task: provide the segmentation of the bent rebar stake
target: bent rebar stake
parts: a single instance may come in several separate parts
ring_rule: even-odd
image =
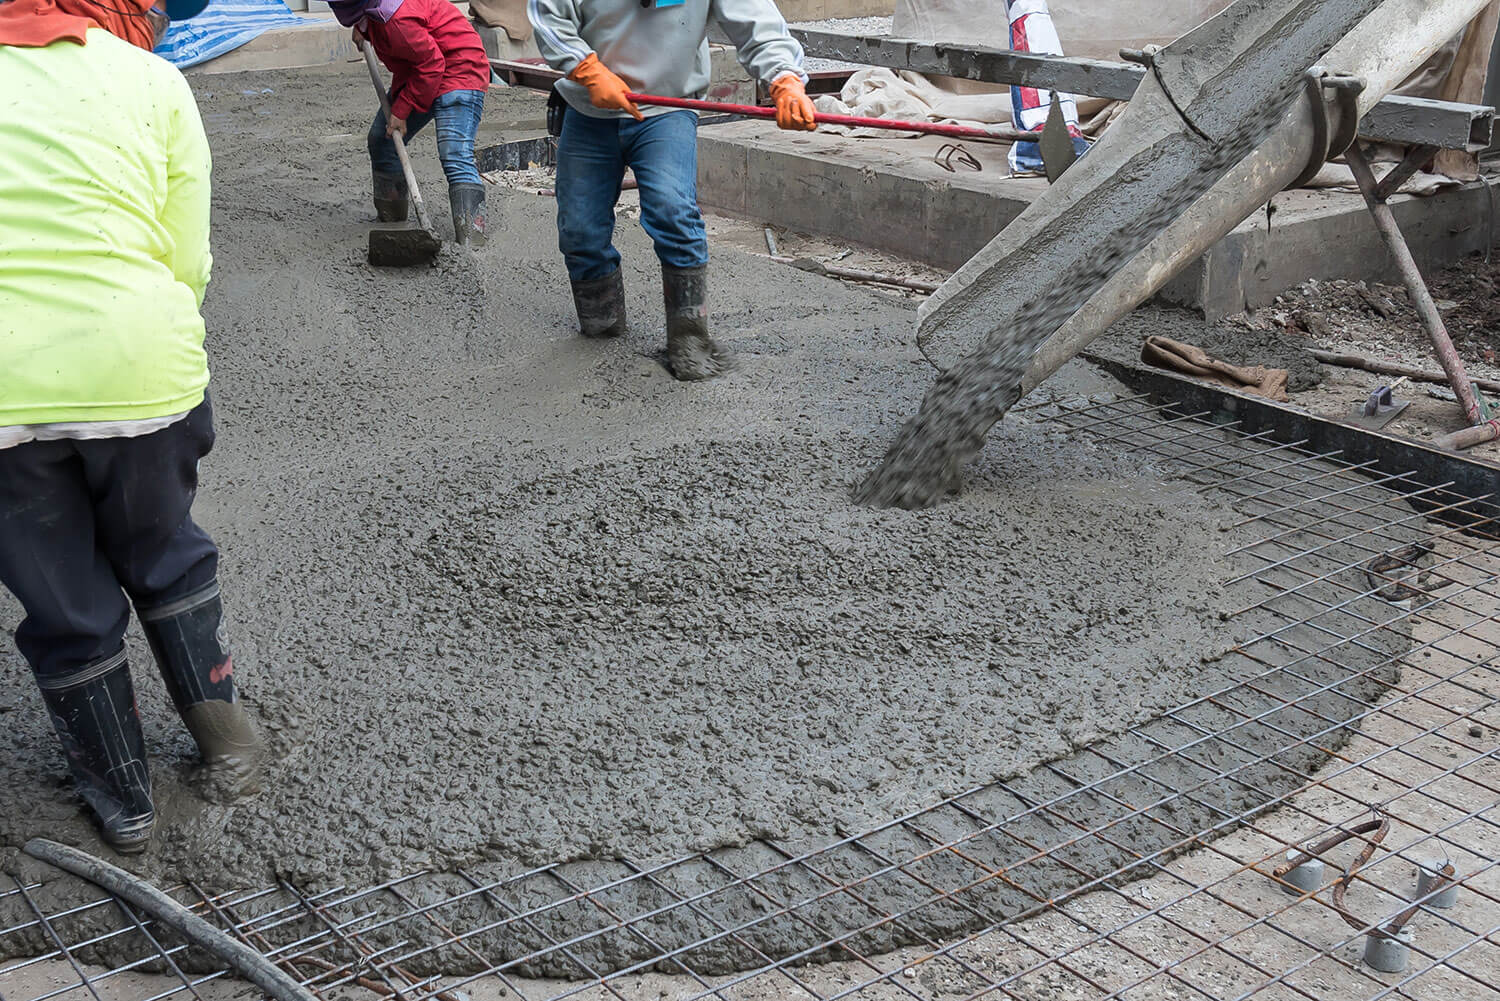
[[[96,885],[139,909],[222,961],[232,970],[278,1001],[317,1001],[310,992],[269,959],[215,927],[152,885],[101,859],[75,848],[45,839],[33,838],[25,844],[24,851],[31,856]]]

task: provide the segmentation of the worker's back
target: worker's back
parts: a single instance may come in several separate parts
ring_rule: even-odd
[[[65,40],[40,48],[0,46],[0,426],[81,421],[119,421],[181,413],[196,405],[208,380],[199,307],[208,278],[209,153],[188,83],[170,64],[100,29],[91,27],[84,46]]]

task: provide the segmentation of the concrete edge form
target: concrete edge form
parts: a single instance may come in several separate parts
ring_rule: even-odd
[[[1043,55],[878,36],[859,36],[795,27],[792,32],[804,46],[807,56],[978,81],[1051,88],[1088,96],[1128,101],[1146,72],[1141,66],[1082,58]],[[1390,95],[1369,111],[1360,124],[1360,135],[1368,139],[1475,151],[1489,146],[1493,109],[1475,105]]]
[[[342,27],[330,16],[306,15],[304,24],[268,30],[242,46],[184,71],[189,74],[213,74],[295,68],[334,64],[359,60],[359,55],[352,43],[349,30]]]
[[[1234,420],[1240,433],[1285,444],[1295,442],[1310,452],[1337,454],[1341,461],[1365,468],[1368,476],[1394,472],[1412,475],[1427,482],[1446,484],[1446,489],[1473,502],[1465,507],[1466,516],[1490,517],[1500,513],[1495,487],[1500,465],[1434,447],[1429,443],[1383,431],[1374,431],[1246,393],[1196,380],[1138,363],[1125,363],[1106,355],[1087,353],[1083,355],[1138,391],[1165,402],[1176,412],[1212,414],[1209,419]]]

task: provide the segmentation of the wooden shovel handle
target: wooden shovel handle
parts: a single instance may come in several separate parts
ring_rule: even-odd
[[[403,138],[399,135],[392,136],[403,170],[408,188],[409,197],[415,209],[419,225],[425,230],[433,230],[415,176]],[[374,86],[379,98],[381,107],[388,121],[391,117],[391,108],[388,93],[383,83],[373,49],[367,40],[362,39],[360,45]]]

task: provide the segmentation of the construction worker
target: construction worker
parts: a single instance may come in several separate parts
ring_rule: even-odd
[[[238,696],[223,624],[214,542],[190,517],[199,461],[214,444],[201,304],[209,277],[209,150],[193,94],[179,71],[150,52],[168,23],[200,12],[206,0],[6,0],[0,4],[0,334],[0,580],[26,612],[14,638],[35,676],[82,799],[95,815],[105,842],[123,853],[146,849],[154,822],[150,772],[123,640],[132,603],[176,708],[199,747],[212,789],[231,796],[255,791],[261,742]]]
[[[483,242],[485,226],[485,190],[474,159],[474,146],[492,70],[477,30],[450,0],[330,0],[329,6],[341,24],[351,28],[357,47],[368,42],[393,76],[390,91],[391,117],[378,110],[367,136],[373,179],[373,199],[380,222],[405,221],[408,213],[407,183],[392,136],[411,137],[429,122],[435,122],[437,149],[449,186],[449,198],[457,243],[478,245]]]
[[[632,92],[671,97],[702,97],[710,85],[710,58],[706,35],[709,19],[717,21],[733,43],[746,72],[769,85],[780,128],[814,130],[814,108],[804,89],[803,55],[772,0],[530,0],[528,11],[539,49],[551,66],[567,75],[555,86],[566,104],[560,131],[556,185],[559,244],[568,269],[581,332],[586,337],[614,337],[626,331],[626,315],[619,254],[612,245],[614,210],[626,166],[633,169],[639,188],[642,225],[653,239],[662,268],[669,366],[678,380],[706,379],[728,370],[730,355],[710,338],[706,297],[707,239],[696,196],[696,113],[635,104],[628,95]]]

